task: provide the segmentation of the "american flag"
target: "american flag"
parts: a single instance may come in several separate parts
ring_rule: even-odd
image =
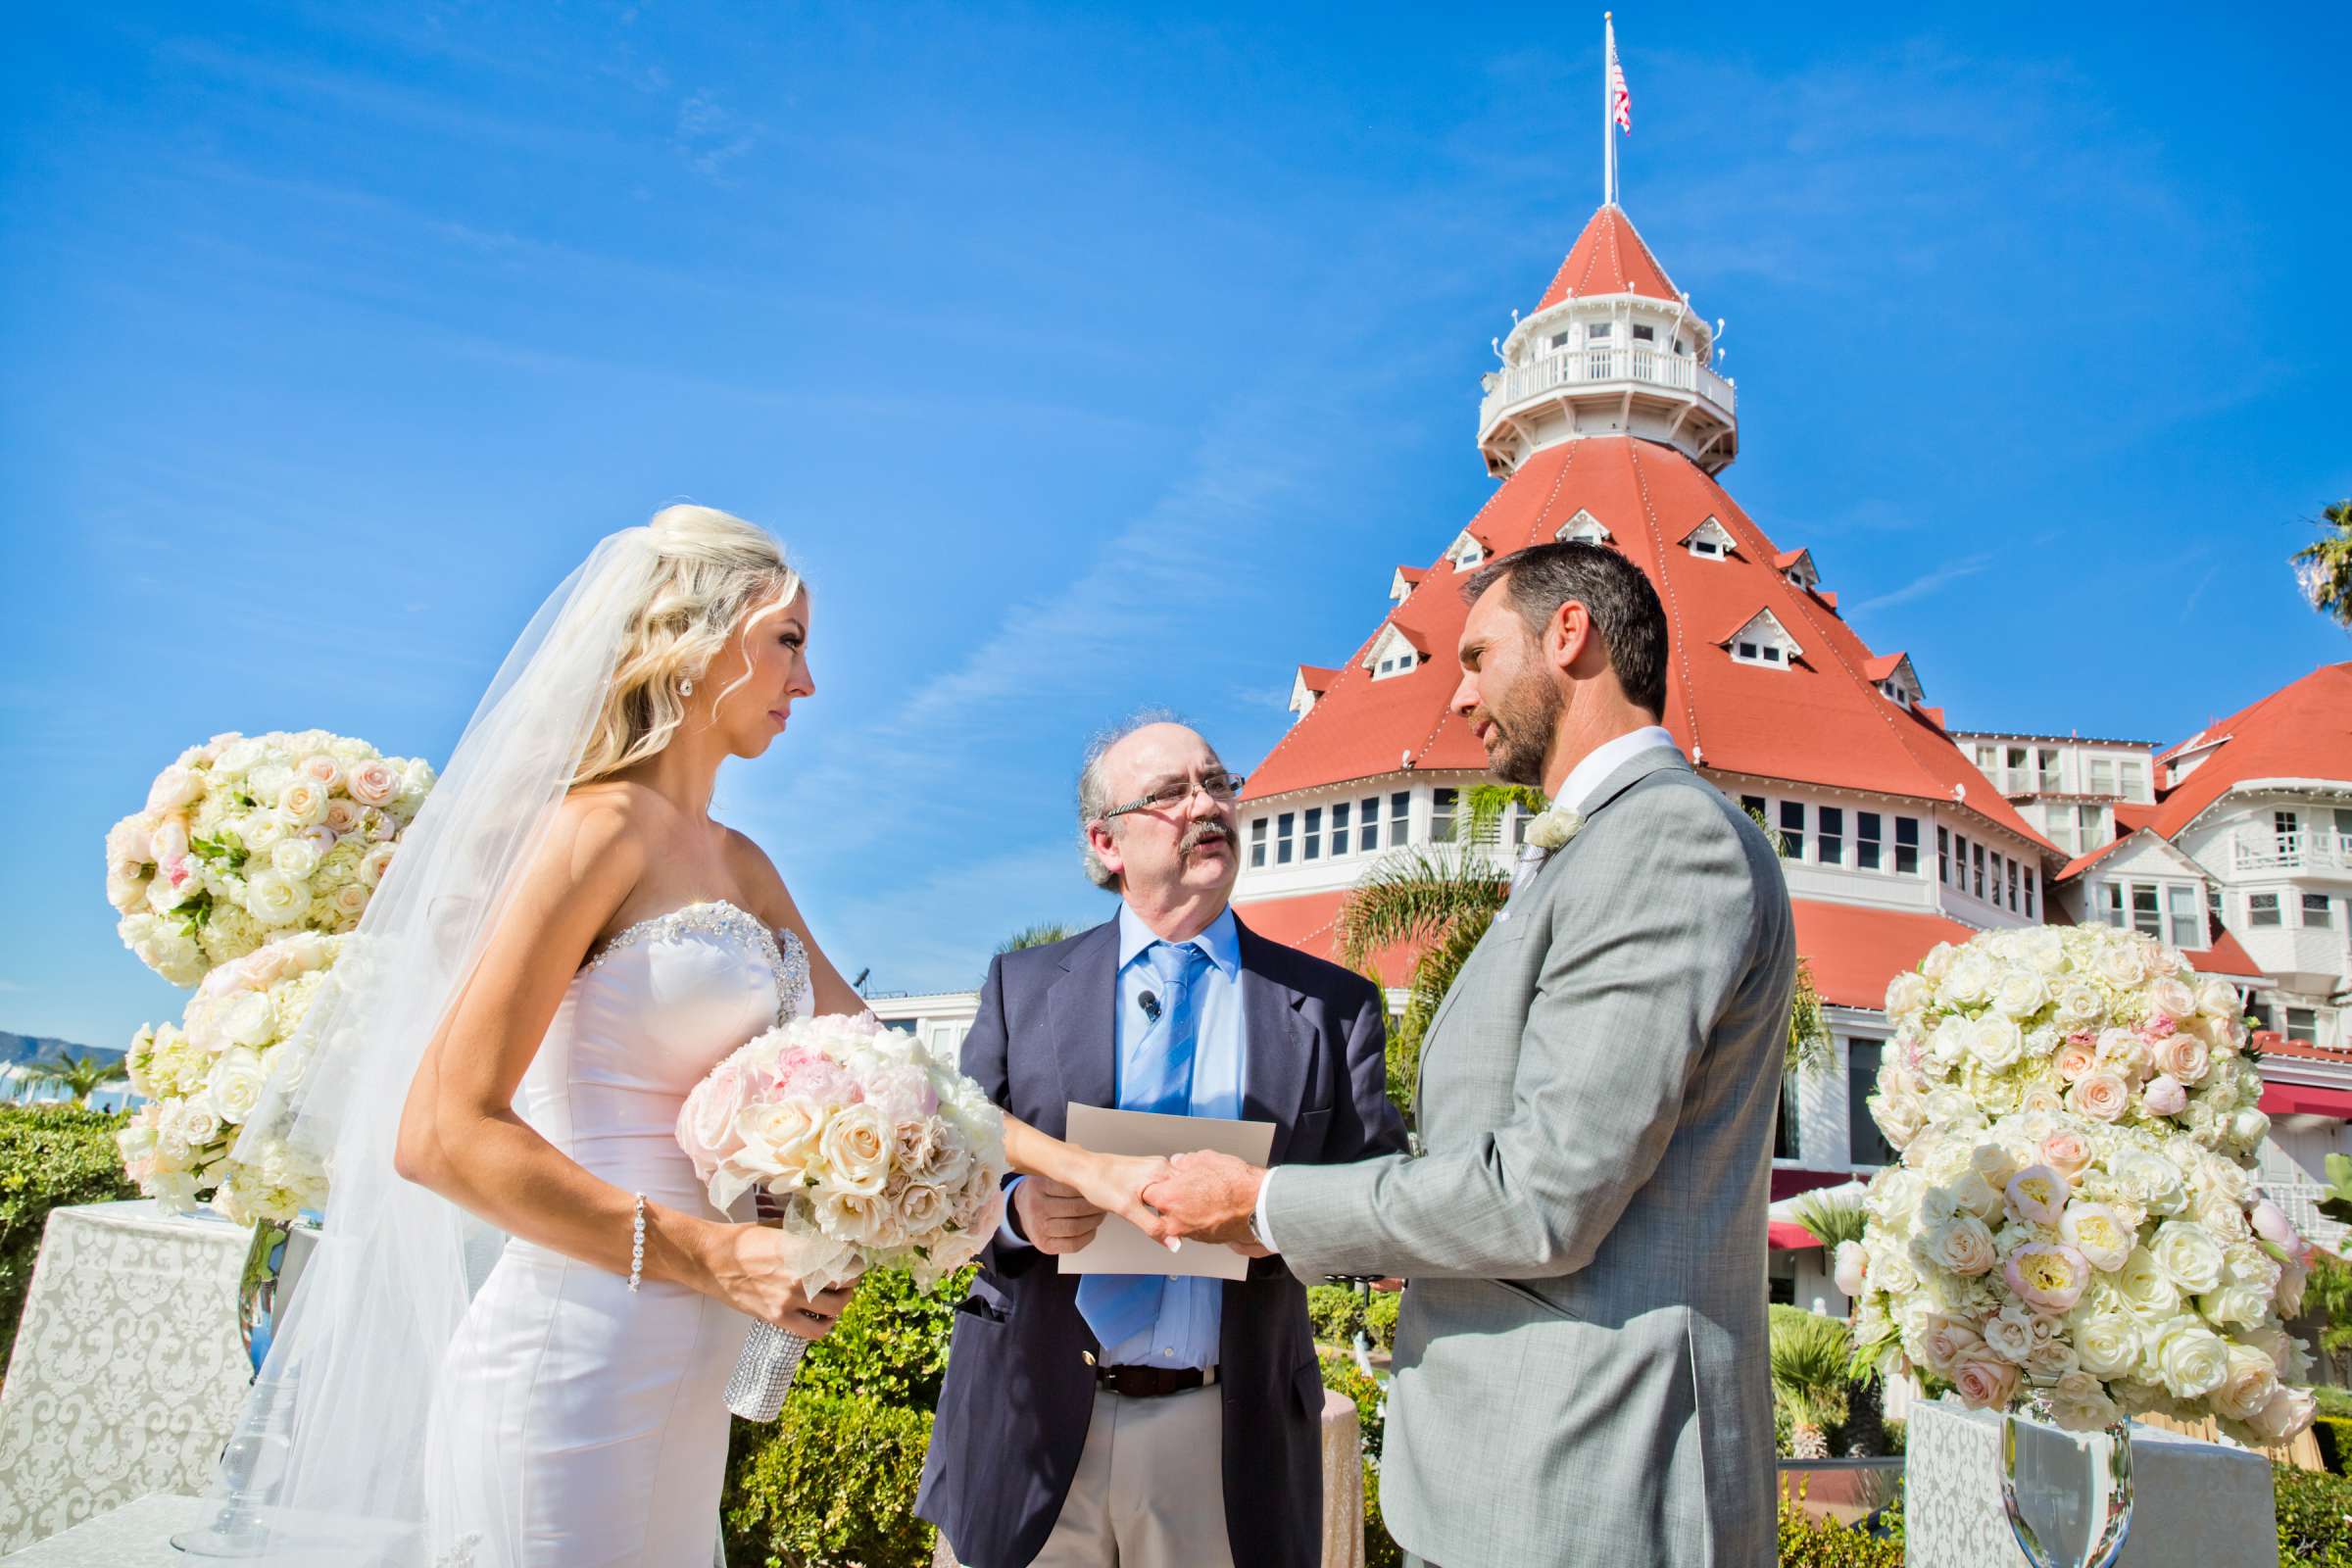
[[[1607,83],[1608,114],[1612,122],[1630,136],[1631,125],[1631,96],[1618,57],[1614,39],[1613,21],[1606,23]]]

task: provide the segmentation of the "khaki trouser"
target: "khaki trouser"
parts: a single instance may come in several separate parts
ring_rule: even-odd
[[[1098,1390],[1081,1458],[1055,1524],[1032,1568],[1233,1568],[1222,1484],[1222,1394],[1215,1386],[1153,1398],[1129,1397]],[[949,1557],[944,1541],[939,1559]]]

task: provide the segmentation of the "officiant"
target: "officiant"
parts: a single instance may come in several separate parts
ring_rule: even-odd
[[[1059,1273],[1058,1257],[1087,1246],[1104,1216],[1074,1192],[1041,1178],[1019,1178],[971,1292],[956,1311],[949,1363],[916,1512],[935,1523],[964,1568],[1208,1568],[1229,1563],[1314,1568],[1321,1558],[1320,1379],[1302,1286],[1258,1248],[1244,1279]],[[1152,714],[1099,736],[1079,771],[1078,816],[1086,873],[1121,901],[1112,919],[1065,942],[1003,954],[991,964],[961,1065],[1004,1108],[1044,1131],[1063,1137],[1070,1103],[1272,1123],[1272,1162],[1336,1163],[1402,1150],[1404,1132],[1385,1093],[1385,1003],[1366,978],[1250,932],[1229,906],[1240,864],[1235,806],[1243,784],[1195,730]]]

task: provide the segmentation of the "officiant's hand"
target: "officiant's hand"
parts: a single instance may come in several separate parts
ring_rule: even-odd
[[[1103,1220],[1105,1211],[1075,1189],[1038,1174],[1024,1178],[1014,1191],[1013,1203],[1021,1234],[1039,1250],[1051,1254],[1072,1253],[1088,1245]]]
[[[1170,1163],[1170,1173],[1145,1190],[1144,1200],[1168,1218],[1180,1236],[1238,1247],[1254,1247],[1250,1225],[1265,1171],[1233,1156],[1215,1152],[1200,1152],[1177,1155]]]

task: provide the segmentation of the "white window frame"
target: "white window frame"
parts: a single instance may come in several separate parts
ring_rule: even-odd
[[[1555,532],[1555,542],[1578,541],[1604,545],[1613,543],[1613,534],[1587,510],[1581,509]]]

